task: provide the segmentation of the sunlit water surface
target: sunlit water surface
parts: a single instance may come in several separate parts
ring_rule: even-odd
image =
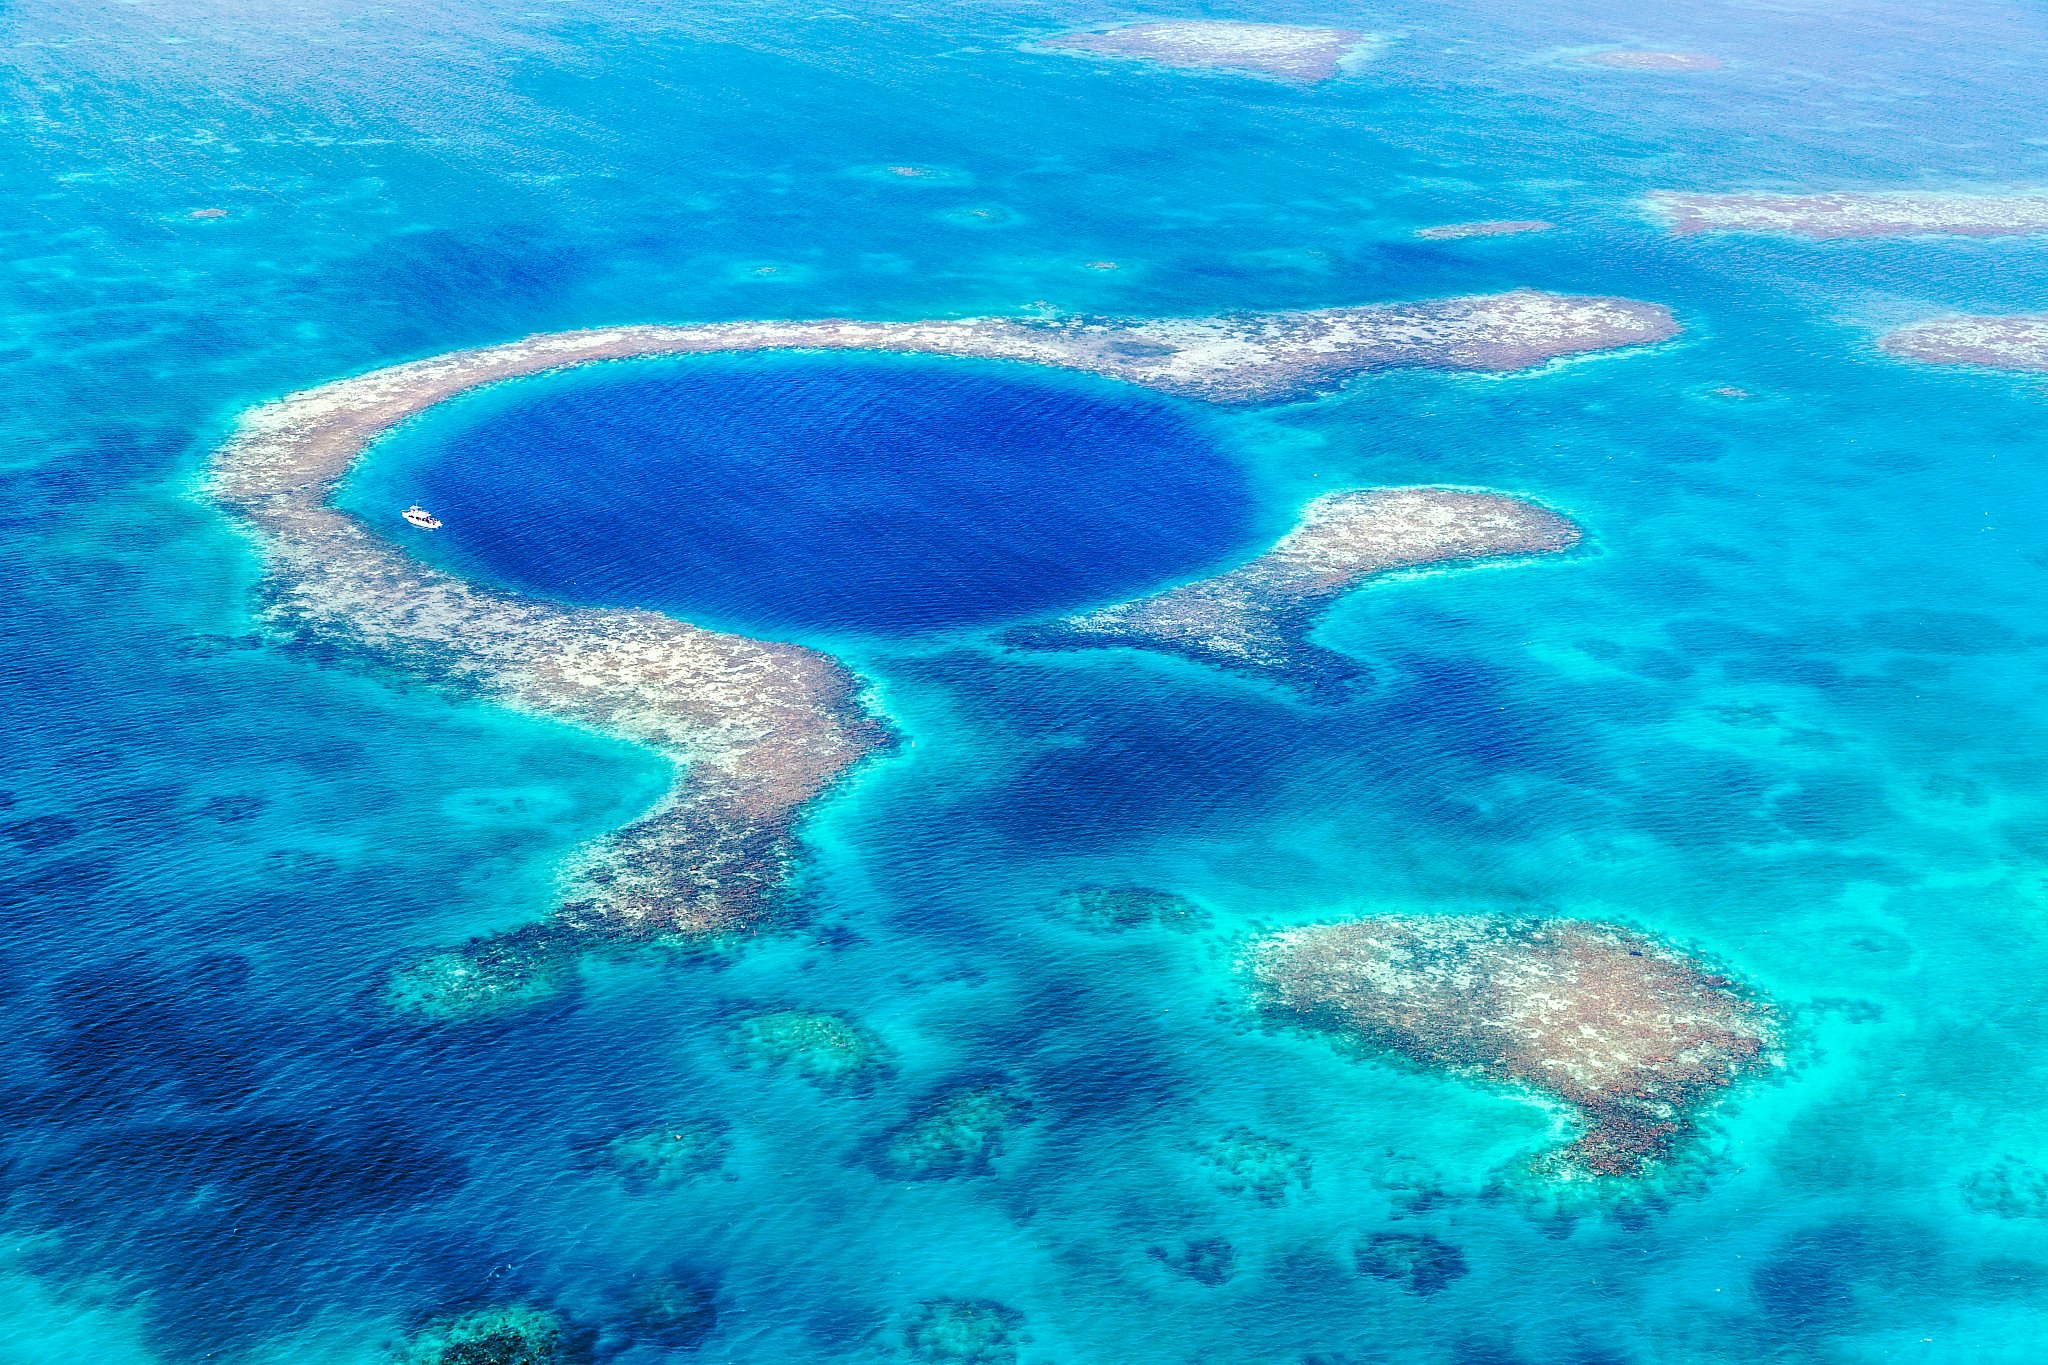
[[[1635,202],[1651,190],[2048,184],[2042,20],[2023,6],[1237,8],[1217,15],[1362,25],[1391,35],[1376,63],[1315,89],[1024,52],[1031,35],[1117,16],[1088,6],[309,6],[29,3],[6,12],[4,574],[0,1139],[7,1164],[0,1360],[367,1362],[435,1315],[520,1300],[563,1311],[613,1360],[1036,1362],[2032,1362],[2048,1329],[2048,1003],[2043,1003],[2045,402],[2037,381],[1903,367],[1872,349],[1880,330],[1943,310],[2040,308],[2048,250],[2037,241],[1804,242],[1663,236]],[[643,363],[508,385],[431,412],[378,449],[346,494],[379,527],[416,498],[450,522],[421,552],[488,581],[576,601],[642,605],[834,650],[912,741],[818,809],[790,928],[706,960],[604,963],[557,1006],[471,1028],[414,1026],[384,1008],[387,975],[434,949],[541,914],[563,858],[658,799],[669,773],[642,750],[249,641],[253,551],[192,492],[205,453],[250,403],[370,366],[566,327],[758,317],[1169,314],[1341,304],[1526,285],[1666,302],[1687,326],[1673,345],[1500,378],[1393,372],[1298,405],[1222,412],[1083,379],[978,364],[819,357]],[[1711,954],[1793,1011],[1795,1066],[1726,1110],[1695,1167],[1630,1207],[1601,1211],[1502,1179],[1561,1122],[1532,1101],[1255,1028],[1232,965],[1246,933],[1349,912],[1465,908],[1618,917]],[[1555,561],[1420,576],[1361,592],[1321,634],[1377,670],[1364,696],[1332,708],[1161,659],[1006,651],[1000,626],[1194,576],[1257,550],[1321,489],[1426,480],[1520,491],[1582,521],[1588,548]],[[862,1094],[734,1064],[732,1023],[779,1007],[843,1012],[875,1031],[896,1067]],[[907,1181],[874,1156],[891,1131],[951,1087],[997,1082],[1030,1104],[986,1173]],[[614,1134],[674,1122],[726,1135],[716,1171],[635,1192],[590,1158]],[[1208,910],[1197,927],[1099,933],[1058,914],[1061,889],[1095,881],[1157,885]],[[1467,1272],[1427,1295],[1358,1271],[1355,1248],[1391,1228],[1456,1245]],[[1572,67],[1564,54],[1610,43],[1714,51],[1727,69],[1682,77]],[[1010,1335],[947,1353],[911,1329],[932,1300],[1000,1303]],[[659,1277],[713,1304],[692,1347],[648,1335],[641,1293]],[[1418,243],[1415,227],[1490,216],[1553,220],[1543,236]],[[1247,1187],[1217,1157],[1252,1143],[1283,1176]],[[2010,1156],[2013,1197],[1987,1200],[1982,1172]]]

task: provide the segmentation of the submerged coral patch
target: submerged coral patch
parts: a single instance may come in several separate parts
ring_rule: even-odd
[[[1413,236],[1423,240],[1454,240],[1540,233],[1551,230],[1553,224],[1540,220],[1489,220],[1435,225],[1417,229]]]
[[[1459,1248],[1427,1234],[1384,1232],[1368,1235],[1354,1250],[1354,1262],[1360,1275],[1392,1282],[1408,1292],[1422,1296],[1434,1294],[1468,1273],[1466,1258]]]
[[[1579,1138],[1538,1165],[1553,1176],[1642,1176],[1673,1157],[1696,1136],[1699,1116],[1739,1080],[1781,1064],[1778,1012],[1728,976],[1646,935],[1611,924],[1479,916],[1388,916],[1281,931],[1253,944],[1247,959],[1254,986],[1268,1017],[1422,1064],[1526,1086],[1572,1105],[1584,1127]]]
[[[1696,72],[1720,70],[1727,64],[1720,58],[1709,54],[1678,51],[1641,50],[1624,49],[1598,51],[1575,58],[1580,64],[1601,66],[1615,69],[1658,72]]]
[[[1208,920],[1208,912],[1183,896],[1149,887],[1133,885],[1093,885],[1070,889],[1060,896],[1060,905],[1067,918],[1090,929],[1107,933],[1154,925],[1179,929],[1197,928]]]
[[[907,1316],[901,1329],[908,1358],[930,1365],[1013,1365],[1019,1358],[1020,1332],[1024,1316],[1015,1310],[991,1300],[938,1299],[922,1303]]]
[[[569,1358],[564,1345],[565,1325],[559,1314],[529,1306],[517,1304],[475,1311],[427,1325],[393,1356],[394,1365],[564,1365]]]
[[[624,1330],[631,1339],[669,1351],[688,1351],[696,1348],[717,1328],[719,1317],[716,1286],[689,1274],[669,1273],[648,1276],[635,1283],[624,1299]]]
[[[826,1089],[862,1090],[895,1069],[893,1055],[884,1042],[871,1031],[842,1015],[819,1011],[783,1010],[756,1015],[739,1024],[732,1039],[735,1051],[746,1064],[787,1072]]]
[[[964,1086],[946,1093],[887,1135],[873,1154],[878,1171],[893,1178],[921,1180],[981,1175],[1003,1152],[1010,1130],[1027,1116],[1028,1106],[1020,1096],[998,1084]]]
[[[1313,1167],[1309,1153],[1300,1146],[1244,1128],[1235,1128],[1204,1142],[1198,1154],[1217,1190],[1266,1204],[1280,1204],[1308,1189]]]
[[[633,1194],[675,1187],[716,1174],[722,1169],[732,1147],[728,1125],[715,1121],[688,1121],[660,1125],[619,1135],[601,1149],[600,1163],[615,1174],[627,1192]]]
[[[1972,1210],[2011,1219],[2048,1219],[2048,1172],[2035,1163],[2008,1154],[1970,1174],[1960,1185],[1964,1201]]]
[[[576,943],[556,922],[543,922],[498,935],[478,938],[453,949],[433,954],[392,974],[386,989],[385,1000],[393,1011],[439,1021],[480,1018],[524,1008],[558,994],[574,978]]]
[[[1310,642],[1307,637],[1329,607],[1355,587],[1387,572],[1453,562],[1559,552],[1577,543],[1582,532],[1571,521],[1534,504],[1495,494],[1436,488],[1398,488],[1334,492],[1309,503],[1295,528],[1269,551],[1239,568],[1150,596],[1009,632],[1011,643],[1040,650],[1115,647],[1157,650],[1233,672],[1277,681],[1317,699],[1338,699],[1365,676],[1358,662]]]
[[[1191,1239],[1172,1246],[1155,1245],[1148,1248],[1148,1255],[1170,1271],[1205,1287],[1217,1287],[1227,1282],[1233,1274],[1236,1254],[1232,1244],[1221,1236]]]

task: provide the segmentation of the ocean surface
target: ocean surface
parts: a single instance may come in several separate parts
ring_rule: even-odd
[[[1687,1365],[1728,1362],[2038,1362],[2048,1337],[2048,380],[1899,364],[1873,338],[1921,316],[2048,307],[2048,240],[1671,238],[1636,203],[1651,190],[1997,189],[2048,184],[2048,17],[2023,3],[1223,5],[1202,16],[1352,25],[1387,37],[1371,63],[1314,88],[1027,51],[1061,28],[1188,12],[1061,3],[198,3],[23,0],[3,11],[0,747],[0,1363],[374,1362],[447,1315],[518,1303],[561,1313],[586,1359],[885,1365]],[[394,1016],[385,982],[429,952],[545,915],[566,859],[660,798],[669,769],[636,747],[262,642],[250,622],[258,553],[198,491],[206,456],[251,404],[373,366],[570,327],[773,317],[1162,316],[1364,303],[1528,286],[1667,303],[1686,328],[1673,343],[1497,377],[1389,371],[1307,401],[1233,410],[999,364],[838,356],[643,361],[499,386],[426,413],[373,450],[344,496],[382,531],[415,499],[449,523],[420,553],[482,581],[571,601],[640,606],[832,651],[859,672],[906,741],[816,808],[782,927],[717,954],[600,960],[555,1004],[465,1026]],[[1787,1007],[1792,1063],[1721,1109],[1694,1159],[1628,1200],[1543,1191],[1503,1175],[1564,1131],[1551,1107],[1258,1026],[1234,964],[1249,933],[1350,914],[1451,909],[1609,917],[1686,944]],[[1341,605],[1318,638],[1371,664],[1373,686],[1339,706],[1156,656],[1011,650],[1002,628],[1241,563],[1326,489],[1422,481],[1534,497],[1587,528],[1572,555],[1378,582]],[[734,1027],[783,1009],[843,1014],[884,1049],[870,1085],[836,1089],[744,1062]],[[1003,1149],[982,1168],[907,1175],[891,1143],[963,1086],[1016,1097]],[[1071,912],[1070,888],[1156,886],[1201,908],[1194,921],[1110,931]],[[621,1135],[670,1126],[706,1137],[679,1178],[636,1182],[592,1155]],[[1360,1272],[1359,1247],[1390,1231],[1455,1246],[1461,1272],[1417,1284]],[[1724,71],[1663,75],[1571,65],[1569,54],[1617,44],[1716,53]],[[1415,228],[1478,218],[1550,219],[1550,234],[1428,243]]]

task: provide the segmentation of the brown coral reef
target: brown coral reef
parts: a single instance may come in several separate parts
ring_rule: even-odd
[[[1309,503],[1296,527],[1263,555],[1236,569],[1153,595],[1010,632],[1010,641],[1027,647],[1051,649],[1118,647],[1157,650],[1243,674],[1268,677],[1321,700],[1339,697],[1364,674],[1357,662],[1307,641],[1309,632],[1333,602],[1368,579],[1398,570],[1452,562],[1557,552],[1576,544],[1582,533],[1569,519],[1528,502],[1494,494],[1439,488],[1394,488],[1334,492]]]
[[[1774,1008],[1706,965],[1644,934],[1602,922],[1478,916],[1387,916],[1280,931],[1254,944],[1247,965],[1268,1016],[1425,1064],[1529,1087],[1569,1103],[1583,1124],[1581,1136],[1540,1164],[1545,1173],[1563,1178],[1644,1176],[1682,1150],[1696,1133],[1698,1117],[1741,1078],[1781,1064],[1779,1021]]]
[[[296,394],[249,413],[213,465],[212,493],[258,533],[266,555],[261,618],[273,632],[361,654],[440,685],[453,684],[530,711],[563,717],[645,743],[679,762],[688,776],[673,798],[580,859],[560,915],[577,932],[621,939],[700,935],[749,923],[789,867],[796,812],[888,735],[860,702],[857,680],[837,662],[812,650],[704,630],[649,611],[576,608],[491,590],[423,565],[327,501],[340,477],[376,436],[425,407],[488,382],[646,348],[617,334],[577,334],[401,365]]]

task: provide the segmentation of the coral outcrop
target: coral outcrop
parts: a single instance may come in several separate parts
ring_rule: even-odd
[[[1027,1101],[1000,1083],[964,1085],[944,1094],[884,1138],[872,1154],[878,1172],[893,1179],[926,1180],[982,1175],[1003,1152],[1010,1131],[1029,1115]]]
[[[565,1324],[558,1314],[525,1305],[516,1304],[475,1311],[429,1324],[410,1339],[393,1357],[394,1365],[562,1365],[570,1358],[565,1346]]]
[[[740,1023],[732,1040],[737,1055],[744,1063],[795,1075],[821,1088],[846,1091],[863,1091],[894,1070],[894,1054],[876,1034],[852,1020],[834,1013],[799,1010],[780,1010],[754,1016]]]
[[[1398,1055],[1419,1064],[1525,1086],[1568,1103],[1584,1126],[1580,1137],[1539,1165],[1551,1176],[1642,1176],[1673,1157],[1695,1136],[1699,1117],[1741,1079],[1781,1064],[1776,1010],[1717,970],[1643,934],[1607,923],[1479,916],[1388,916],[1293,929],[1270,935],[1250,948],[1247,964],[1263,1008],[1272,1019],[1341,1038],[1362,1050]]]

